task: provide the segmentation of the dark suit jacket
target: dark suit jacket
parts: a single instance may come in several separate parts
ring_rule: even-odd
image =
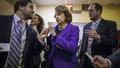
[[[108,57],[108,58],[112,63],[112,68],[120,68],[120,49],[118,50],[113,54]]]
[[[112,48],[113,48],[117,46],[117,32],[116,23],[115,22],[102,19],[99,24],[97,30],[97,32],[100,36],[100,41],[98,44],[97,41],[95,39],[93,40],[91,49],[92,53],[92,56],[96,55],[100,55],[104,57],[106,57],[110,55],[111,53],[112,55]],[[85,53],[87,50],[88,43],[86,42],[88,42],[88,38],[87,35],[85,35],[84,31],[83,34],[83,41],[82,39],[83,42],[80,53],[81,65],[82,66],[84,67],[82,68],[88,68],[92,67],[88,65],[91,65],[89,61],[88,57],[86,57]],[[84,30],[89,29],[90,29],[91,23],[89,23],[84,26]],[[86,67],[87,66],[89,67]]]
[[[38,42],[37,38],[37,34],[30,26],[26,25],[26,36],[25,47],[23,55],[24,53],[24,65],[25,67],[23,68],[30,68],[35,67],[31,64],[33,64],[32,61],[33,54],[34,56],[39,54],[42,49],[43,46],[39,46],[42,45]],[[13,16],[0,16],[0,43],[9,43],[10,41],[10,37],[12,25]],[[3,66],[5,62],[7,54],[5,55],[3,56],[5,56],[3,61],[1,62],[1,66]],[[3,57],[1,58],[0,56],[0,59],[3,59]]]

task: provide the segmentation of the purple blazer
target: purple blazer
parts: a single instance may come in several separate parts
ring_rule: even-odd
[[[48,60],[51,64],[52,62],[53,68],[77,68],[77,56],[76,58],[77,47],[79,39],[79,29],[78,27],[73,25],[70,23],[67,24],[67,25],[58,36],[54,38],[54,37],[50,39],[49,40],[49,41],[51,48],[50,52],[48,56]],[[55,26],[54,30],[56,31],[58,28],[58,26]],[[61,48],[56,47],[58,46]]]

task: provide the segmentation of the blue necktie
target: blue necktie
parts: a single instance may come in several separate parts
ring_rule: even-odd
[[[16,22],[18,23],[14,23],[14,27],[12,33],[10,45],[10,50],[8,54],[7,60],[5,66],[5,68],[17,68],[19,64],[20,57],[21,43],[21,39],[23,32],[22,34],[22,30],[21,21]]]

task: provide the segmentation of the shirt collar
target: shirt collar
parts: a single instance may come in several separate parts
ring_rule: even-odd
[[[101,20],[101,19],[100,17],[98,20],[94,22],[93,20],[92,23],[92,24],[96,24],[94,23],[99,24]]]
[[[14,21],[17,22],[21,20],[23,23],[20,24],[26,24],[28,22],[21,19],[20,18],[17,14],[14,14]]]
[[[14,21],[16,22],[20,21],[20,17],[16,14],[14,14]]]

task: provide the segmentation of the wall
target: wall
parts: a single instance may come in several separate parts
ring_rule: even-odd
[[[103,10],[102,17],[105,19],[113,20],[116,21],[117,25],[117,28],[120,29],[120,23],[119,25],[120,21],[120,7],[116,6],[113,6],[112,8],[108,6],[103,6]],[[54,10],[55,6],[39,6],[41,7],[36,7],[36,11],[35,9],[36,13],[37,13],[41,15],[44,19],[46,24],[48,23],[46,22],[55,22],[54,15]],[[82,11],[81,13],[77,14],[78,13],[74,14],[76,13],[72,14],[73,16],[73,22],[77,22],[84,23],[90,22],[89,15],[88,17],[88,12],[86,11]],[[82,7],[75,6],[76,9],[80,9]]]
[[[117,28],[120,29],[120,7],[118,6],[104,6],[104,8],[102,9],[104,9],[102,14],[103,18],[116,21],[117,25]]]
[[[117,28],[120,29],[120,7],[118,6],[111,6],[113,7],[109,6],[102,6],[104,7],[103,10],[102,16],[103,18],[116,21],[117,25]],[[55,22],[54,15],[54,10],[55,6],[38,6],[40,7],[35,6],[35,12],[41,15],[45,21],[45,26],[46,24],[45,28],[46,26],[47,28],[47,22]],[[0,15],[11,15],[13,12],[13,6],[9,3],[4,0],[1,0],[0,5]],[[84,23],[90,22],[89,17],[87,11],[82,11],[82,12],[78,14],[78,13],[71,14],[73,15],[73,22],[77,22]],[[80,10],[81,8],[81,6],[80,5],[77,5],[73,6],[73,10],[74,8],[76,11],[76,9]]]
[[[36,7],[35,12],[36,10],[36,14],[37,13],[43,17],[45,23],[45,27],[47,27],[47,23],[50,22],[55,22],[54,15],[55,11],[54,13],[54,8],[56,7],[52,6],[39,6],[41,7]]]
[[[5,0],[0,0],[0,15],[11,15],[13,12],[13,5],[12,5]]]
[[[54,10],[55,6],[39,6],[41,7],[36,7],[36,11],[35,9],[36,13],[37,13],[41,15],[44,19],[46,23],[49,22],[55,22],[54,16],[55,12]],[[87,12],[83,12],[79,14],[72,14],[73,16],[73,22],[80,22],[85,23],[90,21],[88,15],[88,13]]]

